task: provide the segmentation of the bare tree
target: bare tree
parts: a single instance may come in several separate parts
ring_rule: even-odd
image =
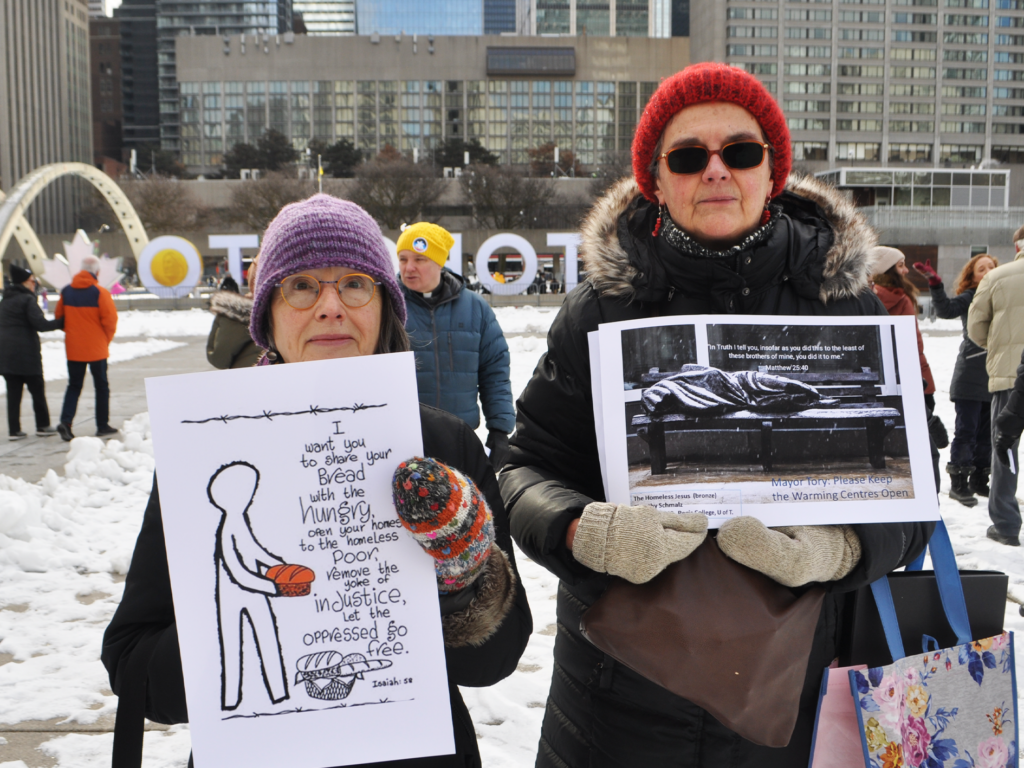
[[[464,196],[472,204],[475,219],[482,227],[511,230],[531,227],[541,211],[550,205],[555,196],[551,185],[542,180],[525,177],[508,166],[471,165],[458,180]]]
[[[234,190],[228,212],[229,221],[241,223],[258,232],[263,232],[270,222],[285,205],[307,198],[315,192],[315,188],[308,182],[301,181],[284,172],[268,172],[259,179],[242,183]]]
[[[589,193],[594,199],[599,198],[616,182],[624,177],[632,175],[632,164],[631,153],[626,151],[609,152],[602,156],[602,161],[594,177],[589,186]]]
[[[121,182],[122,188],[134,207],[149,235],[170,234],[194,229],[199,225],[203,212],[185,184],[177,179],[163,176],[152,176],[144,180]]]
[[[377,158],[361,165],[355,171],[356,182],[349,195],[350,199],[362,207],[386,229],[398,229],[404,223],[411,223],[423,219],[425,208],[437,200],[444,188],[444,181],[434,176],[429,166],[415,164],[399,155],[395,157],[390,153],[390,160],[383,151]]]
[[[540,177],[547,177],[552,175],[583,176],[582,167],[572,151],[568,149],[560,148],[557,169],[554,159],[556,145],[550,142],[535,148],[527,150],[530,160],[531,174]]]

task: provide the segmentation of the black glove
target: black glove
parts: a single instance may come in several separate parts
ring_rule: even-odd
[[[485,445],[490,450],[489,458],[495,473],[499,472],[504,465],[508,461],[510,451],[509,444],[509,437],[505,432],[499,429],[490,429]]]
[[[1009,452],[1013,444],[1016,442],[1017,438],[1012,435],[1005,432],[998,432],[996,440],[993,447],[999,461],[1005,466],[1010,467]]]

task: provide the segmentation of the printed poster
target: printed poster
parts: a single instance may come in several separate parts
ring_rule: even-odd
[[[914,319],[909,317],[676,316],[601,325],[597,333],[599,349],[592,357],[595,406],[603,410],[602,464],[610,500],[618,504],[645,504],[669,511],[706,513],[713,528],[734,516],[754,515],[770,526],[938,520],[938,508],[930,453]]]
[[[401,525],[392,503],[391,480],[398,463],[423,452],[412,352],[147,379],[147,386],[162,511],[196,768],[236,765],[272,768],[320,768],[454,753],[441,623],[433,562]]]

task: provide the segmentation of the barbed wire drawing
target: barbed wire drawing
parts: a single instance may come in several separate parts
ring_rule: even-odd
[[[251,420],[265,419],[270,420],[279,417],[326,414],[345,411],[353,412],[386,407],[386,403],[381,404],[356,404],[352,406],[345,406],[329,408],[325,408],[315,405],[311,405],[306,409],[295,411],[286,411],[276,412],[265,410],[261,413],[253,415],[223,415],[194,420],[181,420],[181,424],[204,424],[212,422],[218,422],[227,423],[238,419]]]

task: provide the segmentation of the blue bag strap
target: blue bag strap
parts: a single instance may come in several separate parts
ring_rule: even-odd
[[[927,548],[920,553],[920,554],[917,558],[906,566],[905,570],[909,572],[922,570],[924,563]]]
[[[958,645],[971,643],[972,635],[963,590],[950,538],[944,523],[940,518],[929,543],[929,548],[942,604],[950,626],[957,638]]]
[[[870,584],[880,616],[884,633],[893,661],[897,661],[906,657],[889,583],[887,577],[884,576]]]

